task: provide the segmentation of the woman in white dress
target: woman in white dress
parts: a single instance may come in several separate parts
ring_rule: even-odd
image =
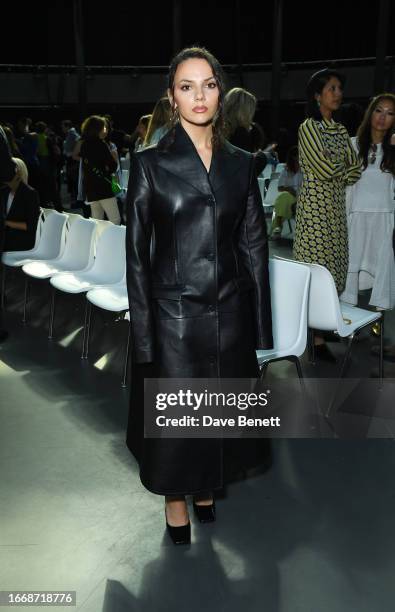
[[[347,189],[347,197],[346,202],[348,217],[349,247],[349,264],[345,289],[341,297],[343,301],[356,305],[358,301],[358,291],[371,288],[371,294],[369,304],[381,310],[393,309],[395,302],[395,266],[393,244],[394,218],[395,203],[394,199],[395,181],[395,151],[393,133],[395,125],[395,98],[393,94],[384,93],[375,97],[369,105],[356,136],[351,142],[363,163],[362,177],[353,185]]]

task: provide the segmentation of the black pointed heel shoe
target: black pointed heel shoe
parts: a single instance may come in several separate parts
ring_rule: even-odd
[[[193,501],[193,507],[195,514],[198,519],[200,523],[208,523],[216,521],[216,512],[215,503],[214,499],[211,505],[198,505]]]
[[[171,526],[167,521],[167,516],[165,510],[166,523],[167,531],[172,541],[176,545],[185,545],[190,544],[191,540],[191,525],[189,520],[186,525],[178,526]]]

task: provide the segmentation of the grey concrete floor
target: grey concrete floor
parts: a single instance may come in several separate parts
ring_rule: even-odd
[[[10,280],[7,307],[7,323],[11,337],[0,346],[0,471],[0,582],[2,590],[77,590],[77,609],[86,612],[226,611],[309,612],[393,612],[395,596],[395,560],[393,543],[395,535],[395,443],[393,439],[277,440],[273,442],[273,467],[263,475],[229,486],[226,498],[217,500],[218,523],[199,526],[193,519],[191,548],[178,549],[169,542],[164,527],[163,499],[147,492],[139,482],[137,466],[124,444],[128,394],[120,385],[127,324],[102,313],[96,314],[88,362],[80,361],[83,299],[69,296],[59,298],[54,339],[48,342],[46,330],[48,293],[45,284],[33,285],[28,324],[21,325],[22,281],[17,275]],[[370,337],[365,337],[357,344],[350,374],[367,377],[376,360],[369,355]],[[304,361],[308,376],[336,376],[336,366],[321,365],[315,370]],[[271,377],[294,376],[291,364],[272,365]],[[272,245],[273,252],[289,254],[289,242]],[[388,317],[387,334],[395,341],[393,318]],[[334,343],[333,350],[339,355],[344,347]],[[389,364],[386,375],[394,376],[394,366]]]

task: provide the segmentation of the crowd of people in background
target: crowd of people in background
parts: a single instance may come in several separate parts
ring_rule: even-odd
[[[224,134],[233,145],[254,154],[256,174],[260,175],[269,163],[274,171],[279,161],[285,162],[278,184],[270,233],[272,241],[281,236],[284,221],[296,219],[293,250],[295,259],[324,265],[331,271],[342,300],[357,304],[360,290],[371,289],[370,305],[378,309],[393,309],[395,302],[395,269],[393,249],[395,168],[394,138],[395,114],[395,95],[385,93],[374,97],[362,118],[359,105],[342,105],[344,77],[336,71],[326,69],[312,75],[307,87],[307,119],[299,126],[298,141],[285,148],[269,142],[262,127],[254,120],[258,101],[252,93],[240,87],[232,88],[224,97]],[[171,104],[165,94],[157,101],[151,113],[141,116],[132,134],[116,127],[110,115],[93,115],[86,118],[80,127],[67,118],[57,127],[23,117],[14,124],[2,123],[12,157],[19,171],[17,176],[0,195],[6,218],[5,250],[23,250],[33,246],[40,205],[62,211],[66,209],[80,209],[84,216],[108,220],[116,224],[125,223],[125,193],[114,194],[113,180],[121,184],[121,160],[147,147],[156,145],[171,127]],[[328,358],[324,338],[315,339],[319,353]]]

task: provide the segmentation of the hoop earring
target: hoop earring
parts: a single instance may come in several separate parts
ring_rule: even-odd
[[[179,121],[179,114],[178,107],[174,107],[176,108],[172,108],[172,111],[171,122],[173,125]]]

